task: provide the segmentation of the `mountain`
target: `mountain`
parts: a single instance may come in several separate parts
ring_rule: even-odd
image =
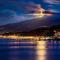
[[[48,16],[50,17],[45,16],[44,18],[34,19],[29,20],[27,21],[15,23],[8,24],[6,25],[0,26],[0,32],[26,32],[30,31],[43,27],[50,27],[54,25],[60,25],[60,15],[56,14],[58,15]]]

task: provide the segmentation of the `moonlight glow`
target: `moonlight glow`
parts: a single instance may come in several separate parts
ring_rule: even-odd
[[[39,18],[42,17],[44,17],[45,14],[42,12],[46,11],[42,8],[41,7],[37,8],[35,14],[32,14],[35,16]]]
[[[37,18],[43,18],[45,16],[51,16],[53,14],[47,13],[47,14],[43,12],[47,11],[40,6],[42,5],[38,5],[38,7],[36,9],[35,13],[32,15],[35,16]]]
[[[39,18],[44,17],[45,14],[41,13],[36,13],[32,15],[36,17]]]

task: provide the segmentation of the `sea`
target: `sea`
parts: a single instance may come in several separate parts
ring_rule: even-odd
[[[37,40],[37,41],[33,39],[34,40],[28,39],[12,39],[0,38],[0,60],[60,60],[60,41],[56,40],[58,39],[52,40]]]

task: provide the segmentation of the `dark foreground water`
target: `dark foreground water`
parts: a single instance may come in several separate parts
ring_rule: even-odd
[[[0,39],[0,60],[60,60],[60,41],[55,40],[54,42],[53,40],[49,41],[48,40],[46,41],[42,41],[44,40],[40,41],[24,40],[18,40],[4,39]]]

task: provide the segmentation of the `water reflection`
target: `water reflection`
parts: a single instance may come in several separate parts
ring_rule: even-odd
[[[24,40],[22,41],[18,40],[20,41],[15,40],[3,39],[5,40],[1,39],[0,42],[0,60],[36,60],[36,47],[35,49],[36,45],[33,41],[26,41]]]
[[[54,40],[56,41],[47,41],[47,59],[50,60],[60,60],[60,41]]]
[[[37,52],[37,60],[46,60],[46,41],[38,41],[37,44],[37,48],[36,46]]]
[[[0,39],[0,60],[60,60],[60,41],[54,40],[49,40],[43,41],[45,40],[38,41],[34,41],[30,40],[32,41],[28,40],[27,41],[25,40],[20,40],[6,39]]]

